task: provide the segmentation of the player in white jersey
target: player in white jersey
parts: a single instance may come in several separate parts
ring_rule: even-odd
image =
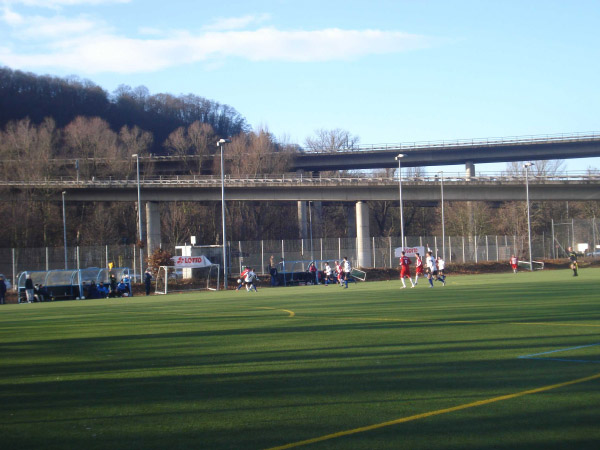
[[[446,279],[445,272],[445,262],[441,256],[438,256],[437,261],[437,269],[438,273],[436,278],[439,282],[440,280],[445,287],[445,277]]]
[[[426,252],[426,267],[427,277],[431,288],[433,288],[433,284],[434,276],[436,280],[437,278],[437,267],[435,259],[433,256],[431,251]]]
[[[351,275],[350,275],[352,270],[351,263],[345,256],[342,262],[342,266],[344,275],[344,288],[348,288],[348,281]]]
[[[246,290],[249,292],[249,291],[253,290],[257,293],[257,287],[256,289],[255,281],[258,279],[255,272],[254,272],[252,268],[250,268],[248,273],[246,274],[245,279]]]
[[[329,264],[330,263],[326,262],[324,268],[325,279],[325,283],[323,283],[327,286],[332,280],[333,282],[333,270]]]

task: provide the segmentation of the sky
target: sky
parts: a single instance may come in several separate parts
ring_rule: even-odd
[[[600,68],[600,3],[596,0],[561,1],[557,0],[397,0],[393,1],[263,0],[243,1],[139,0],[0,0],[0,65],[29,72],[88,79],[112,93],[120,84],[148,87],[150,93],[193,94],[230,105],[240,112],[254,129],[266,128],[283,142],[301,144],[318,129],[343,129],[360,138],[360,144],[370,144],[588,132],[600,132],[598,112]],[[568,160],[565,168],[571,172],[600,167],[600,158]],[[479,165],[476,171],[503,170],[504,164]],[[443,170],[464,171],[458,165]]]

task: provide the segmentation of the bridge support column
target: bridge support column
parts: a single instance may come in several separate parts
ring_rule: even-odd
[[[370,210],[368,204],[362,201],[356,203],[357,253],[357,263],[359,267],[371,267],[372,263],[370,239],[370,229],[369,225],[370,219]]]
[[[297,201],[298,213],[298,219],[299,239],[308,239],[308,222],[307,203],[304,201]]]
[[[467,161],[465,165],[466,172],[465,174],[465,178],[468,180],[470,180],[470,178],[475,176],[475,166],[473,162],[471,161]]]
[[[160,217],[159,202],[148,201],[146,204],[146,210],[147,240],[146,245],[148,257],[152,254],[156,248],[160,248],[161,244],[161,226]]]

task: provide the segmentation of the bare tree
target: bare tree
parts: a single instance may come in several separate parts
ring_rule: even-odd
[[[359,136],[354,136],[348,131],[338,128],[330,130],[322,129],[315,130],[315,137],[307,137],[305,141],[306,148],[314,152],[337,152],[350,151],[356,148],[360,140]]]

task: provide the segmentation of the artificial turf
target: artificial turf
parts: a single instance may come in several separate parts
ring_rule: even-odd
[[[600,336],[600,269],[582,269],[577,279],[567,270],[529,273],[449,277],[447,286],[429,289],[423,279],[415,289],[400,289],[400,282],[357,283],[344,290],[334,285],[260,289],[256,292],[208,292],[134,298],[10,305],[0,307],[0,447],[4,449],[105,449],[262,449],[330,436],[298,448],[325,449],[363,449],[600,448],[600,374],[600,362]],[[522,394],[535,388],[546,388],[541,392]]]

